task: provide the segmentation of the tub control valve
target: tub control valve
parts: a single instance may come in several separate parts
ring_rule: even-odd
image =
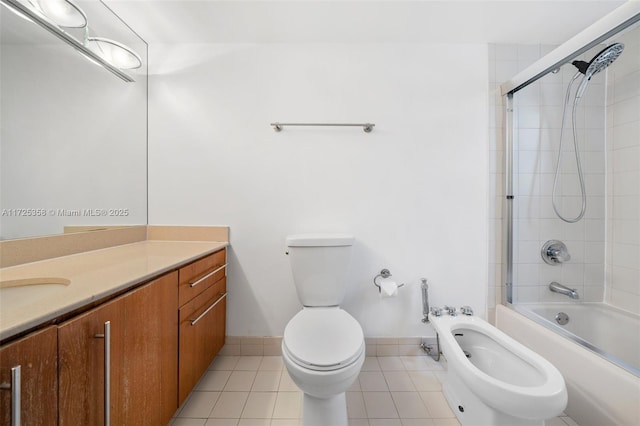
[[[461,314],[468,316],[473,316],[474,313],[473,310],[470,306],[464,305],[466,306],[462,306],[460,309]]]
[[[431,307],[430,310],[431,315],[438,317],[442,316],[442,309],[438,307]]]
[[[543,259],[547,264],[552,265],[556,265],[561,264],[567,262],[571,259],[567,246],[562,242],[558,240],[548,240],[543,246],[541,250],[541,255]]]

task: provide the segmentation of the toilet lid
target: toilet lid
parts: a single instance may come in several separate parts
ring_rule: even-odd
[[[333,370],[345,367],[355,361],[361,354],[364,349],[364,336],[360,324],[350,315],[342,309],[333,307],[327,308],[315,307],[304,309],[294,316],[287,325],[284,332],[283,343],[288,355],[299,365],[314,370]]]

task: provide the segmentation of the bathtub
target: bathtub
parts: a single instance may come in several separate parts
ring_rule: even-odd
[[[495,319],[497,327],[544,357],[557,367],[564,376],[568,392],[568,404],[565,412],[582,426],[640,425],[640,380],[637,363],[632,365],[637,356],[640,324],[631,322],[633,316],[601,304],[589,304],[588,308],[579,304],[543,304],[539,305],[513,305],[509,308],[502,305],[497,306]],[[555,317],[560,312],[566,312],[570,321],[562,329],[556,324]],[[613,341],[616,334],[622,343],[604,348]],[[617,323],[607,325],[614,317]]]
[[[634,374],[640,377],[640,318],[635,315],[622,311],[602,303],[554,303],[552,304],[518,304],[513,306],[517,311],[585,347],[595,352],[612,362]],[[562,316],[559,321],[555,318],[562,314],[566,315],[567,324],[562,324]],[[531,317],[532,312],[538,317]]]

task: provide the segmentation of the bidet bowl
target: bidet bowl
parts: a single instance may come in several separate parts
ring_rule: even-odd
[[[561,374],[551,363],[494,327],[477,317],[459,316],[446,316],[442,317],[431,317],[432,323],[438,334],[450,371],[480,400],[488,406],[498,411],[517,418],[535,420],[552,418],[562,413],[567,403],[567,394],[565,382]]]

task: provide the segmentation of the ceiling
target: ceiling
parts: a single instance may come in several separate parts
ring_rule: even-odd
[[[230,0],[102,0],[149,43],[279,43],[352,42],[356,43],[387,42],[559,44],[571,37],[623,3],[623,0],[549,0],[529,1],[513,0],[491,1],[475,0],[421,1],[391,0]]]

